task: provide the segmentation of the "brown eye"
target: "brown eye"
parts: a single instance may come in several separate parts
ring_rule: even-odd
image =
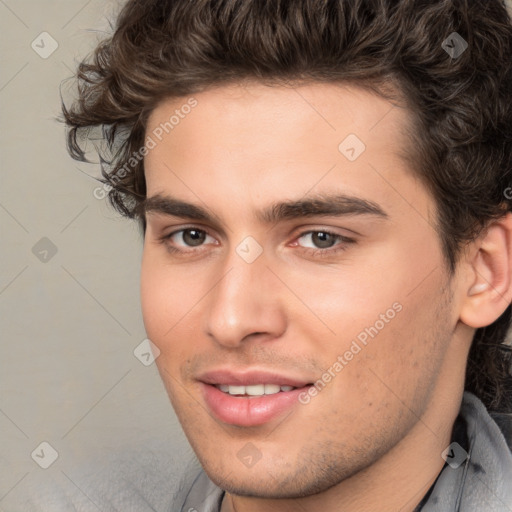
[[[195,228],[194,226],[189,228],[184,228],[170,233],[159,240],[166,245],[168,249],[180,252],[187,252],[188,248],[191,252],[195,248],[205,245],[205,242],[208,237],[212,239],[213,243],[216,240],[208,234],[205,230]]]
[[[341,234],[322,229],[303,232],[296,240],[298,241],[293,245],[299,245],[307,254],[311,254],[316,258],[329,258],[346,250],[351,245],[355,244],[356,241]]]
[[[312,233],[312,241],[316,244],[318,248],[327,248],[332,247],[337,240],[338,236],[332,234],[327,232],[318,231]]]
[[[193,247],[201,245],[204,241],[206,237],[206,233],[203,231],[195,229],[186,229],[182,231],[182,240],[188,245]]]
[[[299,240],[305,238],[307,241],[308,237],[313,246],[309,246],[311,249],[327,249],[335,245],[338,240],[342,240],[344,238],[337,234],[324,231],[311,231],[306,233],[302,234]],[[308,245],[305,245],[306,248]]]

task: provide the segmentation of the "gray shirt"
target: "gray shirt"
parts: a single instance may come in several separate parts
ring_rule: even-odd
[[[465,391],[460,412],[453,430],[452,443],[446,454],[446,463],[433,485],[416,510],[423,512],[512,512],[512,415],[496,414],[490,415],[480,400],[469,392]],[[202,470],[192,483],[188,494],[181,508],[181,512],[219,512],[224,495],[224,491],[215,485]]]

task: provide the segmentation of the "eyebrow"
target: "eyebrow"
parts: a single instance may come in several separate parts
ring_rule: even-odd
[[[388,218],[387,213],[375,202],[357,197],[343,194],[323,194],[310,195],[300,199],[274,203],[264,209],[256,211],[256,219],[263,224],[272,224],[286,220],[318,216],[372,215],[382,218]],[[157,194],[144,200],[137,209],[143,217],[150,212],[176,217],[221,224],[220,218],[206,208],[177,199],[167,195]]]

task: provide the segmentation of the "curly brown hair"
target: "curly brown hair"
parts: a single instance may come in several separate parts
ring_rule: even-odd
[[[502,0],[442,0],[193,0],[129,0],[121,11],[113,35],[99,44],[90,58],[81,62],[77,70],[78,98],[70,107],[62,106],[64,119],[68,126],[68,151],[77,160],[85,160],[84,146],[93,127],[102,127],[104,145],[99,149],[104,184],[108,185],[111,204],[125,216],[139,219],[145,230],[145,218],[138,208],[146,195],[143,159],[140,155],[145,139],[145,127],[149,114],[164,98],[187,96],[216,85],[248,79],[273,84],[312,82],[350,83],[367,88],[410,109],[415,121],[409,156],[411,167],[436,199],[438,231],[449,270],[453,273],[462,247],[480,233],[489,222],[512,210],[512,200],[506,191],[512,180],[512,23]],[[477,395],[490,410],[505,412],[512,410],[512,353],[505,341],[511,318],[510,305],[496,323],[476,331],[468,361],[465,389]]]

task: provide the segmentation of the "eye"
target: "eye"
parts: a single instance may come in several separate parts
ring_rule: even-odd
[[[337,233],[331,232],[327,230],[311,230],[300,235],[297,239],[299,241],[302,239],[308,240],[314,245],[306,246],[302,246],[309,251],[313,251],[314,256],[329,256],[346,249],[347,245],[355,243],[355,240],[349,238]]]
[[[318,249],[328,249],[333,246],[334,246],[336,241],[340,239],[345,240],[345,238],[338,234],[333,233],[328,231],[310,231],[301,235],[297,240],[306,239],[310,239],[314,246],[309,248]]]
[[[174,246],[183,247],[198,247],[204,244],[205,240],[209,237],[213,240],[215,240],[203,230],[195,228],[185,228],[173,232],[163,237],[162,241],[169,243],[170,241]],[[183,243],[180,246],[180,240]]]
[[[199,253],[207,250],[205,246],[209,244],[218,245],[217,240],[203,229],[192,226],[174,231],[159,238],[159,242],[165,245],[167,249],[170,253],[174,253],[178,256],[185,256]],[[303,248],[303,251],[316,257],[331,256],[346,249],[347,245],[355,243],[355,241],[342,235],[323,229],[311,230],[300,234],[291,245]]]

